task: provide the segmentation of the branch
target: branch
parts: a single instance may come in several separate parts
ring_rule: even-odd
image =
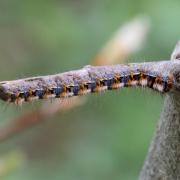
[[[58,101],[56,101],[50,104],[48,103],[44,103],[42,107],[40,109],[28,112],[15,119],[10,123],[4,127],[1,127],[0,130],[0,140],[1,142],[9,138],[15,134],[17,134],[28,128],[29,128],[34,125],[36,125],[55,114],[64,112],[81,105],[83,104],[85,99],[81,98],[82,99],[78,101],[77,97],[72,97],[71,103],[70,103],[67,101],[62,101],[60,106],[60,102]]]
[[[110,38],[110,39],[97,55],[92,63],[94,65],[107,65],[114,64],[119,62],[119,59],[124,60],[131,54],[140,50],[142,47],[149,31],[150,27],[150,23],[147,17],[141,17],[141,16],[135,18],[118,29],[114,36]]]
[[[140,176],[140,180],[168,180],[173,179],[171,180],[176,180],[180,179],[180,94],[179,90],[180,78],[180,69],[178,66],[173,70],[176,81],[176,90],[172,91],[165,96],[164,106],[161,115],[154,137],[149,149],[149,152],[145,161],[144,166],[141,172]],[[180,43],[178,43],[172,55],[172,59],[178,59],[180,54]]]

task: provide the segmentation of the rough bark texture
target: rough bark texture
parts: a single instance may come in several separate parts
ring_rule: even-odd
[[[180,79],[179,66],[173,70],[174,75],[176,78],[176,82],[177,88],[173,91],[165,96],[164,106],[161,115],[155,134],[155,136],[151,144],[149,151],[139,178],[141,180],[180,180],[180,94],[179,89]],[[180,43],[178,43],[172,55],[172,59],[179,59],[180,49]]]

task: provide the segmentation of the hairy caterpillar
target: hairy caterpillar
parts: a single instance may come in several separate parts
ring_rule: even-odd
[[[60,98],[75,96],[80,96],[89,93],[93,93],[102,91],[107,90],[119,89],[125,87],[139,86],[148,87],[162,93],[168,92],[172,89],[174,81],[173,76],[169,73],[164,74],[160,74],[158,64],[157,64],[155,69],[151,68],[151,63],[142,63],[138,64],[119,65],[105,66],[87,66],[79,70],[53,75],[35,77],[17,80],[0,82],[0,99],[8,102],[12,102],[19,103],[25,101],[30,101],[34,99]],[[162,61],[160,65],[166,67],[166,61]]]

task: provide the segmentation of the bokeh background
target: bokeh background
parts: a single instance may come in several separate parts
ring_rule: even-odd
[[[60,180],[107,180],[111,179],[116,180],[132,180],[137,179],[145,158],[163,103],[163,97],[157,93],[147,89],[126,89],[119,91],[103,93],[96,95],[90,95],[87,102],[82,106],[74,108],[69,111],[57,114],[38,125],[6,140],[0,143],[0,179],[9,180]],[[176,43],[180,36],[180,25],[179,21],[180,13],[180,0],[160,0],[156,1],[138,0],[102,0],[98,1],[94,0],[89,1],[77,0],[33,0],[29,1],[25,0],[0,0],[0,80],[9,80],[31,76],[52,74],[80,68],[89,63],[96,55],[115,31],[122,25],[138,15],[146,15],[149,19],[151,23],[151,28],[146,40],[141,50],[128,58],[127,62],[147,61],[151,60],[168,59]],[[39,108],[45,101],[32,103],[21,106],[10,105],[2,102],[0,105],[0,122],[2,126],[27,111]]]

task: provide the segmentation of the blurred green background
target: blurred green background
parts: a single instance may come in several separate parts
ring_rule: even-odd
[[[130,20],[134,17],[140,14],[148,16],[151,22],[151,30],[142,50],[129,58],[131,62],[165,59],[169,59],[171,52],[180,36],[180,25],[179,21],[180,13],[180,0],[154,0],[150,1],[144,0],[107,0],[101,1],[93,0],[89,1],[77,0],[33,0],[29,1],[23,0],[0,0],[0,80],[8,80],[31,76],[52,74],[80,68],[88,64],[119,26]],[[0,163],[2,154],[18,149],[26,156],[25,161],[22,166],[8,173],[0,178],[6,180],[60,180],[117,180],[121,179],[126,180],[132,180],[137,179],[145,158],[163,103],[163,97],[158,94],[146,89],[125,89],[121,91],[109,92],[98,95],[90,95],[87,103],[82,106],[73,109],[69,112],[57,115],[41,124],[1,143],[0,146]],[[0,104],[0,123],[3,124],[18,116],[28,110],[37,108],[44,102],[38,102],[24,105],[20,107],[3,103]]]

